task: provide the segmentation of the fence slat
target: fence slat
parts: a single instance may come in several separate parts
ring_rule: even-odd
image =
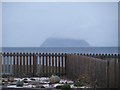
[[[55,74],[57,74],[57,53],[55,53]]]
[[[47,53],[46,54],[46,71],[45,69],[46,73],[45,71],[46,75],[48,72],[48,63],[49,57]]]
[[[33,60],[33,71],[34,77],[37,73],[37,57],[34,53]]]
[[[26,71],[25,66],[25,53],[23,53],[23,76],[25,76],[25,69]]]
[[[50,52],[48,58],[49,56],[49,77],[52,73],[51,68],[52,67],[51,64],[51,55]]]
[[[20,73],[21,77],[23,73],[22,64],[22,53],[20,53]]]
[[[52,52],[52,73],[54,74],[55,73],[54,70],[54,54]]]
[[[60,65],[61,62],[60,61],[60,52],[58,55],[58,73],[59,77],[61,72],[60,71],[61,68]]]
[[[31,56],[32,58],[31,52],[29,58],[29,62],[30,66],[29,64],[30,68],[30,76],[32,73],[32,65]]]

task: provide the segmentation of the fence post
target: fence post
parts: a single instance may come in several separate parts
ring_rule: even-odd
[[[63,60],[64,62],[63,57],[63,52],[61,55],[61,64],[62,70],[61,71],[63,76],[64,72]]]
[[[52,73],[55,74],[54,63],[54,53],[52,53]]]
[[[55,74],[57,75],[58,74],[57,71],[57,60],[58,62],[57,57],[57,53],[55,53]]]
[[[1,80],[2,72],[2,53],[0,51],[0,78]]]
[[[60,76],[61,73],[60,70],[61,69],[60,64],[61,63],[60,60],[60,52],[58,55],[58,75]]]
[[[10,73],[12,76],[12,53],[10,53]]]
[[[116,60],[117,56],[118,55],[115,55],[114,60],[114,86],[116,89],[116,83],[117,79],[116,81],[117,75],[117,71],[116,73],[117,67],[117,58]],[[113,57],[112,55],[111,57]]]
[[[51,68],[51,54],[49,52],[49,77],[52,73]]]
[[[6,59],[7,57],[6,64],[6,73],[9,74],[9,68],[10,70],[9,65],[9,53],[7,51]]]
[[[33,56],[33,75],[35,76],[37,73],[37,54],[34,53]]]
[[[44,74],[44,53],[41,53],[41,76],[45,75]]]
[[[67,54],[65,52],[65,76],[66,74],[67,69],[66,71],[67,60]]]
[[[22,69],[22,53],[20,53],[20,75],[23,76],[23,70],[25,69]]]
[[[48,73],[48,63],[49,57],[47,52],[45,55],[46,59],[46,63],[45,70],[45,75],[49,74]]]
[[[118,87],[120,90],[120,54],[118,54]]]
[[[32,61],[31,58],[32,60],[32,55],[30,51],[29,56],[29,76],[33,75],[32,74]]]
[[[109,88],[109,60],[107,60],[107,88]]]
[[[26,74],[28,77],[28,53],[26,53]]]
[[[23,76],[25,76],[25,53],[23,53],[23,70],[22,68],[23,72]]]
[[[3,74],[5,74],[5,53],[3,53]]]

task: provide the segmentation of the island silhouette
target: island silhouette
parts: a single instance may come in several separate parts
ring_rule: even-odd
[[[47,38],[41,45],[40,47],[90,47],[90,44],[86,41],[82,39],[79,40],[66,38]]]

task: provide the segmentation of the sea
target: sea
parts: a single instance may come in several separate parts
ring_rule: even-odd
[[[21,52],[25,52],[26,54],[26,52],[31,53],[29,52],[34,53],[82,53],[83,55],[83,53],[87,54],[91,54],[89,53],[94,54],[118,54],[119,52],[119,51],[118,47],[2,47],[2,52],[19,52],[17,53]]]

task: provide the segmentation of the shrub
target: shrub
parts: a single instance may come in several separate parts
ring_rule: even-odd
[[[43,86],[41,86],[41,88],[46,88]]]
[[[70,90],[71,88],[69,84],[65,84],[61,86],[61,90]]]
[[[24,83],[23,82],[22,80],[18,80],[16,83],[17,88],[18,87],[22,87]]]
[[[76,82],[75,82],[74,86],[78,86],[77,87],[85,85],[82,83],[84,82],[78,81]]]
[[[63,86],[60,85],[56,86],[56,89],[61,89],[61,87]]]
[[[5,82],[2,82],[2,85],[5,85]]]
[[[4,78],[3,80],[2,78],[2,82],[5,82]]]
[[[8,77],[8,81],[10,82],[14,82],[14,77]]]
[[[79,87],[80,86],[84,86],[88,85],[92,82],[90,77],[86,74],[81,74],[83,75],[78,76],[77,80],[74,85],[75,86]]]

